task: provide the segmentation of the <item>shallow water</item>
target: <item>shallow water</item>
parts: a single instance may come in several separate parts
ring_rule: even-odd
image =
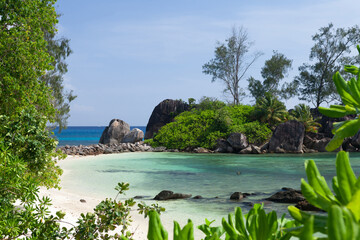
[[[166,208],[165,217],[185,223],[187,218],[192,218],[196,225],[204,223],[204,218],[219,220],[238,206],[242,207],[245,212],[250,208],[250,203],[262,202],[262,200],[283,187],[288,187],[300,189],[300,179],[305,178],[304,161],[308,159],[314,159],[320,171],[331,185],[331,179],[335,174],[335,153],[325,153],[296,155],[284,154],[245,155],[233,154],[200,154],[178,153],[124,153],[120,154],[106,155],[80,158],[72,161],[62,161],[60,165],[69,174],[63,175],[62,186],[65,190],[87,196],[100,198],[115,197],[116,193],[114,188],[118,182],[130,182],[130,190],[126,193],[126,197],[143,196],[144,198],[140,200],[150,204],[154,202],[152,198],[162,190],[171,190],[175,192],[188,193],[194,195],[200,195],[204,198],[199,200],[191,199],[184,200],[160,201],[160,205]],[[229,198],[232,193],[237,191],[257,194],[240,201],[230,201]],[[356,174],[360,173],[360,153],[350,153],[351,163]],[[269,210],[276,210],[280,213],[286,213],[287,205],[265,202],[265,208]]]

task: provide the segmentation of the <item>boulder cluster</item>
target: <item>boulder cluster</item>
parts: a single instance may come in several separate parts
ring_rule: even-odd
[[[111,154],[115,153],[132,152],[142,152],[153,151],[153,148],[148,145],[143,143],[144,142],[137,142],[135,143],[124,143],[116,144],[118,143],[106,144],[94,144],[87,146],[81,145],[75,146],[71,146],[67,145],[62,147],[60,147],[60,149],[64,154],[71,155],[88,156],[88,155]]]

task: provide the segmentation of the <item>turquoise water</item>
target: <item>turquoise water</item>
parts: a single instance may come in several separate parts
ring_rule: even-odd
[[[97,144],[99,141],[103,131],[105,128],[105,126],[70,126],[63,130],[59,133],[57,127],[54,131],[55,138],[56,137],[57,138],[59,142],[58,146],[73,145],[86,145]],[[146,127],[142,126],[131,126],[130,129],[137,128],[141,130],[145,133]]]
[[[175,192],[188,193],[194,195],[200,195],[204,198],[199,200],[192,199],[182,200],[162,201],[158,203],[167,209],[165,215],[172,219],[178,219],[182,221],[191,218],[200,225],[206,217],[212,219],[219,219],[238,206],[242,207],[245,211],[249,209],[251,203],[263,202],[263,199],[284,187],[300,189],[300,179],[305,178],[304,163],[305,159],[314,159],[320,171],[331,184],[331,179],[335,174],[335,153],[307,154],[300,155],[280,154],[249,155],[229,154],[200,154],[178,153],[123,153],[119,154],[80,158],[70,161],[62,161],[61,166],[67,174],[63,178],[62,185],[64,189],[86,196],[91,196],[99,198],[114,197],[117,193],[113,190],[117,182],[130,182],[130,188],[126,197],[143,196],[146,203],[151,204],[155,195],[163,190],[171,190]],[[236,191],[251,193],[257,194],[239,202],[229,200],[230,194]],[[281,213],[286,213],[287,205],[268,202],[265,202],[265,208],[269,210],[275,209]],[[351,153],[351,163],[357,175],[360,171],[360,153]]]

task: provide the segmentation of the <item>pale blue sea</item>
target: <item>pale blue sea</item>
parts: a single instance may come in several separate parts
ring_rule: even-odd
[[[55,136],[59,141],[59,142],[58,146],[73,145],[85,145],[96,144],[98,143],[102,133],[105,128],[105,126],[70,126],[66,128],[68,129],[63,130],[59,134],[57,127],[54,131]],[[130,129],[137,128],[141,130],[145,133],[146,127],[144,126],[131,126]]]

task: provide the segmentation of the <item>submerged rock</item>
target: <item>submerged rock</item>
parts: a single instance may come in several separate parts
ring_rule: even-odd
[[[305,200],[300,190],[296,190],[291,188],[283,188],[282,191],[278,192],[274,194],[268,198],[264,199],[266,200],[274,202],[283,203],[297,203]]]
[[[230,200],[242,200],[245,196],[240,192],[235,192],[230,196]]]
[[[175,193],[172,191],[166,190],[164,190],[155,196],[154,200],[164,200],[177,199],[181,199],[190,198],[192,196],[191,194]]]

